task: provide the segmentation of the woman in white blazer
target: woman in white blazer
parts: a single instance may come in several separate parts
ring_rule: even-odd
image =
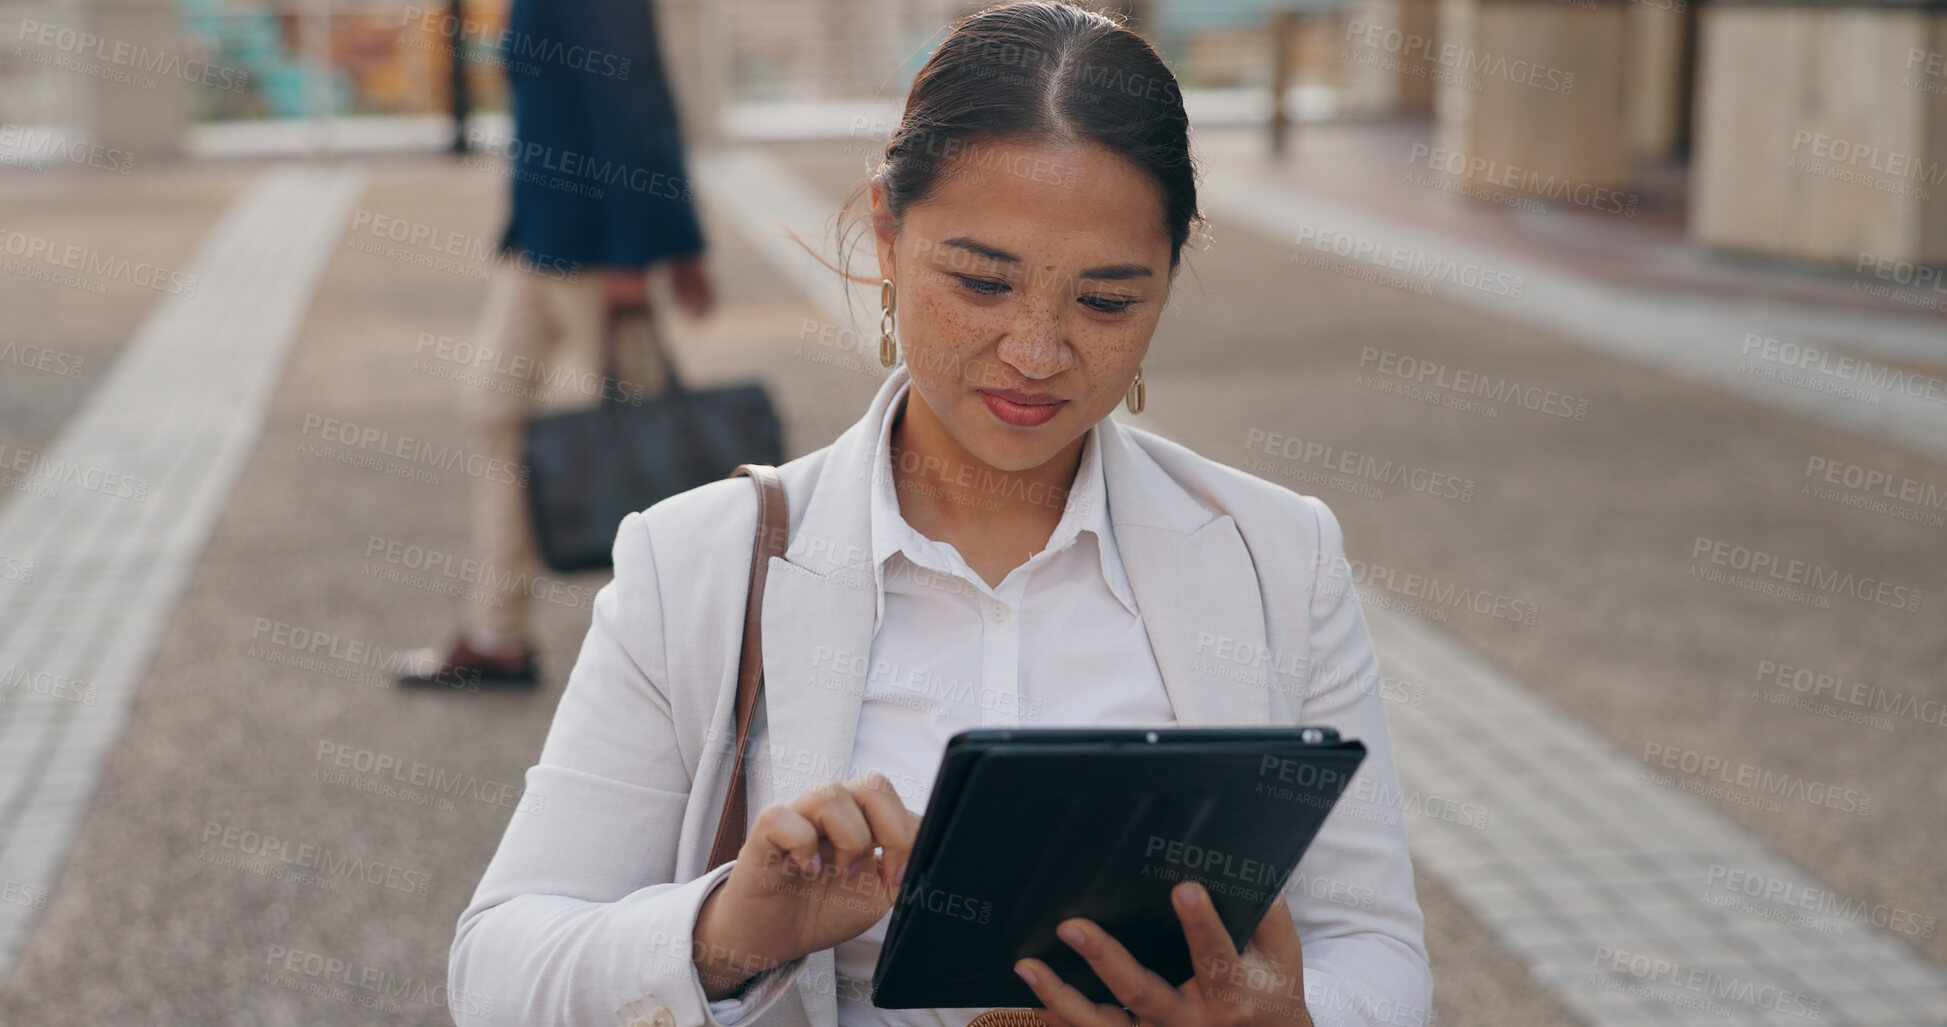
[[[770,563],[762,609],[765,692],[752,728],[747,836],[734,861],[708,867],[731,770],[740,643],[757,503],[750,481],[731,478],[673,497],[621,521],[613,564],[527,792],[455,933],[448,1004],[460,1024],[685,1027],[964,1027],[979,1010],[880,1010],[869,1003],[869,974],[945,737],[971,726],[1330,724],[1369,748],[1364,765],[1243,953],[1235,951],[1197,884],[1172,891],[1199,974],[1175,989],[1138,964],[1096,924],[1068,920],[1060,929],[1121,1000],[1095,1005],[1031,958],[1017,964],[1052,1027],[1219,1027],[1429,1023],[1431,986],[1371,639],[1346,574],[1339,524],[1326,506],[1110,418],[1119,402],[1139,411],[1146,398],[1139,370],[1197,216],[1194,170],[1177,82],[1146,42],[1112,20],[1061,1],[996,6],[960,22],[917,76],[900,126],[867,184],[882,287],[882,359],[893,368],[862,417],[828,446],[782,465],[791,525],[787,555]]]

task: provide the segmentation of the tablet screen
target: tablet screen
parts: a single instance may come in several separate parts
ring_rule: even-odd
[[[1176,882],[1190,878],[1203,884],[1237,945],[1248,940],[1365,754],[1363,745],[1322,729],[1051,729],[962,732],[949,742],[874,974],[873,1002],[881,1008],[1035,1006],[1040,1001],[1011,969],[1018,958],[1036,957],[1096,1002],[1116,1001],[1083,960],[1055,936],[1055,925],[1073,915],[1091,918],[1124,944],[1138,961],[1176,985],[1192,975],[1189,953],[1168,894]]]

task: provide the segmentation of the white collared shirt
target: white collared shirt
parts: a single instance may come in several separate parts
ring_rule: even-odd
[[[1088,430],[1073,488],[1062,501],[1064,510],[1045,547],[990,587],[951,544],[921,536],[901,515],[892,471],[890,434],[896,417],[891,412],[882,423],[874,459],[870,514],[878,609],[860,717],[847,779],[876,771],[885,774],[908,809],[923,813],[946,742],[954,733],[973,728],[1041,727],[1174,726],[1177,722],[1114,541],[1096,427]],[[835,949],[839,1027],[962,1027],[983,1009],[879,1009],[870,1002],[870,982],[891,914]],[[770,774],[748,778],[751,814],[772,802]],[[713,1014],[726,1027],[743,1017],[746,998],[709,1003]],[[753,726],[752,751],[765,752],[761,726]],[[893,399],[895,413],[910,394],[909,384]]]

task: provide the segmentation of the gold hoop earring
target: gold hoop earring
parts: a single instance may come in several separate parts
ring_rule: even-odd
[[[891,368],[897,363],[898,355],[897,341],[894,336],[895,322],[894,308],[895,296],[895,287],[892,279],[886,277],[882,282],[881,300],[882,304],[880,355],[883,367]]]
[[[1142,375],[1139,369],[1126,394],[1125,401],[1130,414],[1141,414],[1146,404],[1146,389]]]

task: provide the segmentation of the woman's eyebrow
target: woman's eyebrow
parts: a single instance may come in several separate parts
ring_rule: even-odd
[[[942,241],[939,245],[963,250],[995,261],[1012,264],[1023,264],[1024,260],[1011,253],[964,236],[957,236]],[[1078,278],[1105,280],[1124,280],[1154,276],[1153,270],[1145,265],[1127,263],[1094,268],[1081,273]]]
[[[1154,278],[1154,272],[1147,266],[1136,264],[1120,264],[1091,269],[1083,272],[1079,277],[1085,279],[1110,280],[1125,280],[1139,278]]]
[[[977,255],[1001,262],[1017,264],[1023,263],[1021,258],[998,248],[986,245],[965,236],[957,236],[941,241],[940,246],[962,249]]]

